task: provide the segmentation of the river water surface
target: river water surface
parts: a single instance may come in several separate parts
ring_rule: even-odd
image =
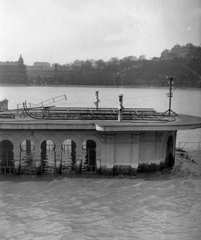
[[[73,239],[80,240],[85,239],[90,240],[95,239],[99,240],[116,239],[120,240],[135,239],[152,239],[163,240],[170,239],[197,240],[201,239],[201,151],[199,151],[199,145],[201,141],[201,129],[178,132],[177,145],[184,146],[184,142],[188,142],[185,146],[186,153],[182,156],[177,152],[176,163],[173,169],[155,173],[139,174],[136,178],[124,177],[112,177],[98,176],[91,174],[57,176],[59,175],[40,176],[30,175],[12,176],[0,175],[0,239],[48,240]],[[67,94],[67,101],[55,103],[59,106],[83,106],[92,107],[95,100],[95,91],[99,90],[100,107],[118,107],[118,94],[124,94],[124,107],[153,107],[158,111],[164,111],[168,109],[167,89],[149,89],[69,87],[0,87],[0,100],[5,98],[9,99],[9,108],[14,108],[25,100],[32,103],[38,103],[63,94]],[[175,112],[180,113],[201,116],[201,90],[184,90],[178,89],[174,93],[172,108]]]

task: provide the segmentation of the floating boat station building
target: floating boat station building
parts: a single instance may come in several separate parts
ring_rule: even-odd
[[[102,108],[98,108],[98,99],[97,99],[95,108],[69,108],[48,106],[32,107],[28,107],[27,102],[23,103],[23,107],[15,110],[9,110],[4,107],[0,114],[0,171],[4,174],[40,174],[55,173],[60,174],[83,173],[89,173],[94,172],[98,174],[122,174],[135,175],[139,172],[146,171],[157,171],[165,167],[174,165],[177,131],[189,129],[201,128],[201,118],[187,115],[178,115],[169,109],[166,113],[159,113],[150,108],[124,108],[122,103],[123,101],[123,96],[119,95],[119,107],[114,109]]]

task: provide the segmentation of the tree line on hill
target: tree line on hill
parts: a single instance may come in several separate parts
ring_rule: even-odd
[[[72,63],[63,65],[62,66],[58,65],[58,72],[51,81],[54,83],[68,85],[102,85],[125,86],[167,86],[167,76],[173,76],[175,80],[175,85],[183,87],[201,87],[201,58],[194,59],[192,58],[180,58],[166,59],[154,58],[151,60],[147,60],[143,54],[138,60],[136,56],[130,56],[120,59],[114,57],[106,62],[102,60],[87,60],[85,61],[77,60]],[[65,71],[65,74],[59,74],[63,72]],[[52,83],[48,81],[48,83]]]

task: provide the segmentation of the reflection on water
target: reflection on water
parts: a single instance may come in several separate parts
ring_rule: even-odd
[[[201,152],[191,152],[187,160],[186,156],[177,155],[175,168],[156,173],[144,174],[139,174],[136,178],[124,177],[112,177],[97,176],[92,174],[60,176],[56,175],[34,176],[36,175],[6,176],[7,175],[0,176],[0,231],[1,239],[38,239],[99,239],[169,239],[200,239],[201,235],[201,160]]]

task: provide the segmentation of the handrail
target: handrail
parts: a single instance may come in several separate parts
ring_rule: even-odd
[[[27,107],[26,102],[27,101],[23,102],[23,107],[26,114],[30,117],[36,119],[40,119],[44,117],[38,117],[30,112],[28,108]]]
[[[26,101],[23,104],[24,112],[30,117],[35,119],[58,120],[114,120],[118,118],[118,108],[102,108],[96,109],[97,108],[74,107],[64,107],[46,106],[40,107],[28,108]],[[142,120],[151,121],[149,120],[156,121],[172,121],[172,119],[168,119],[167,116],[162,116],[161,113],[156,112],[153,108],[124,108],[122,112],[122,120]]]

